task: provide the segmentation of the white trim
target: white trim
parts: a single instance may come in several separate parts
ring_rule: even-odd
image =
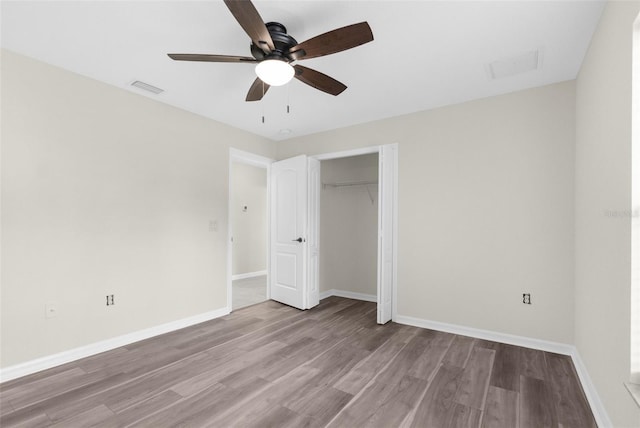
[[[240,150],[234,148],[230,148],[229,151],[230,159],[236,161],[258,167],[266,168],[269,165],[274,162],[274,160],[263,156]]]
[[[320,292],[319,298],[322,300],[329,297],[334,296],[352,299],[377,303],[377,296],[369,294],[354,292],[344,290],[330,289],[332,290],[324,291]]]
[[[320,161],[325,160],[335,159],[362,155],[375,153],[379,153],[381,146],[370,146],[361,148],[337,152],[326,153],[310,156]]]
[[[394,293],[396,289],[397,269],[397,156],[398,144],[390,144],[379,147],[378,170],[379,174],[378,187],[378,234],[377,238],[378,244],[377,253],[377,296],[378,300],[377,315],[377,324],[383,324],[394,319]]]
[[[305,264],[306,262],[307,299],[304,306],[309,309],[319,304],[319,265],[320,235],[320,198],[322,185],[321,182],[321,161],[307,156],[307,197],[306,240],[306,249]]]
[[[580,381],[598,426],[602,428],[613,427],[611,421],[583,362],[575,346],[561,343],[536,339],[486,330],[405,316],[397,315],[396,323],[435,330],[502,343],[566,355],[571,357]]]
[[[633,25],[632,60],[632,125],[631,166],[631,227],[631,265],[630,280],[631,301],[630,324],[630,382],[640,384],[640,216],[640,165],[640,120],[638,116],[640,112],[640,14],[638,14]]]
[[[393,212],[392,229],[393,239],[392,237],[393,245],[393,265],[392,296],[392,321],[396,322],[397,316],[397,310],[398,270],[398,201],[399,155],[399,144],[394,142],[393,146],[395,150],[393,172]]]
[[[428,320],[406,316],[398,315],[396,322],[402,324],[445,332],[460,335],[492,341],[524,347],[567,355],[571,355],[575,348],[571,345],[519,336],[457,325]]]
[[[269,224],[270,209],[268,204],[270,199],[270,168],[274,160],[269,158],[233,148],[229,148],[228,179],[228,215],[227,258],[227,307],[232,309],[232,283],[235,277],[232,275],[233,265],[233,248],[232,241],[233,237],[232,222],[233,193],[232,170],[234,162],[241,163],[266,169],[267,181],[267,205],[266,210],[267,220],[267,224]],[[270,231],[268,227],[267,234],[267,245],[266,258],[265,262],[267,267],[267,283],[266,298],[270,300],[269,272],[268,274],[270,259]]]
[[[232,275],[232,281],[250,278],[267,275],[267,270],[263,270],[261,271],[251,272],[240,274]]]
[[[636,383],[628,382],[623,383],[636,404],[640,407],[640,385]]]
[[[230,313],[230,309],[226,307],[197,315],[163,324],[94,343],[58,353],[0,369],[0,383],[41,371],[84,358],[127,345],[136,342],[167,333],[224,316]]]
[[[599,396],[595,387],[589,375],[585,365],[576,347],[574,345],[571,355],[575,368],[592,411],[597,424],[599,428],[608,428],[614,426],[608,415],[605,407]]]
[[[394,144],[370,146],[349,150],[314,155],[310,157],[321,161],[376,153],[380,154],[384,146],[392,146],[396,151],[395,158],[393,184],[394,188],[392,232],[393,236],[393,272],[392,299],[392,321],[396,321],[397,313],[397,289],[398,291],[397,276],[398,245],[397,241],[398,235],[398,178],[399,174],[398,161],[398,153],[399,143],[392,143]],[[320,292],[320,300],[334,294],[330,294],[333,290]],[[377,302],[377,297],[373,300],[369,300],[370,296],[365,299],[360,299],[357,297],[352,297],[344,296],[344,297]],[[378,270],[380,266],[380,258],[378,258]],[[380,175],[380,167],[378,172]]]

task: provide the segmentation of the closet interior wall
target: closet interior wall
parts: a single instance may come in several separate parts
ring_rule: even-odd
[[[320,206],[320,291],[337,290],[368,295],[375,298],[377,290],[378,167],[378,153],[321,161],[321,174],[322,186]]]

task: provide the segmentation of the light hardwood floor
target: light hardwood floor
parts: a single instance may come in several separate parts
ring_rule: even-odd
[[[333,297],[323,300],[318,307],[304,312],[270,301],[235,311],[231,315],[124,347],[0,385],[1,426],[126,427],[238,427],[242,426],[275,427],[327,426],[334,427],[594,427],[595,422],[580,385],[570,357],[392,323],[376,326],[376,304]]]
[[[232,307],[234,311],[241,308],[263,302],[268,299],[266,298],[267,284],[267,275],[262,275],[260,276],[235,280],[232,283]]]

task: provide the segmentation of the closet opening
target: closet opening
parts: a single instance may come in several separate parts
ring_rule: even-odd
[[[320,229],[319,288],[321,297],[336,296],[368,301],[377,302],[378,268],[379,154],[375,153],[321,160]]]

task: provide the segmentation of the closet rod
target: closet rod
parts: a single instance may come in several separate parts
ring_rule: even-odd
[[[327,183],[323,183],[324,188],[325,187],[341,187],[352,186],[365,185],[369,185],[378,184],[378,182],[376,181],[357,181],[355,182],[349,182]]]

